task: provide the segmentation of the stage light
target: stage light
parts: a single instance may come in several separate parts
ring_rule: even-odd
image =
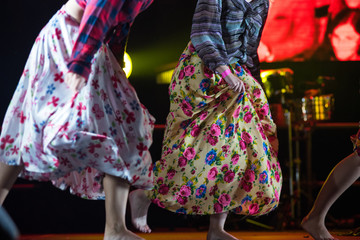
[[[172,69],[170,70],[164,71],[158,74],[157,73],[156,79],[156,83],[159,84],[168,84],[172,81],[171,80],[174,70]]]
[[[127,78],[129,78],[130,74],[131,76],[132,70],[132,61],[129,54],[126,51],[124,55],[124,59],[125,67],[123,69],[125,73]]]

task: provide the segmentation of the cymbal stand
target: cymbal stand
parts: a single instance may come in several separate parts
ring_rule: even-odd
[[[286,124],[288,128],[288,138],[289,166],[289,188],[290,202],[290,206],[291,218],[294,219],[295,217],[295,212],[294,205],[295,207],[294,190],[293,180],[294,178],[294,173],[293,168],[294,164],[293,153],[293,149],[292,138],[293,140],[292,131],[292,126],[291,113],[290,109],[285,103],[285,98],[282,94],[281,99],[282,104],[284,107],[284,113],[286,121]]]
[[[292,117],[292,110],[290,106],[285,103],[285,98],[286,97],[282,96],[282,104],[284,107],[284,113],[288,130],[288,145],[289,157],[288,155],[289,161],[289,184],[290,206],[290,211],[292,220],[294,220],[301,215],[301,188],[300,173],[301,169],[300,148],[300,133],[303,127],[301,123],[294,123]]]

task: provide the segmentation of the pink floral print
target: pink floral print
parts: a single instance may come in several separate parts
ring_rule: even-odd
[[[123,178],[133,186],[145,189],[151,189],[153,185],[152,162],[149,150],[152,140],[152,135],[154,120],[145,107],[140,103],[135,91],[127,80],[123,71],[107,46],[103,45],[94,57],[91,73],[88,80],[88,84],[77,94],[73,94],[64,81],[64,76],[67,71],[67,63],[73,47],[72,43],[77,39],[78,24],[62,9],[54,16],[41,32],[37,38],[4,119],[0,139],[0,160],[10,165],[17,165],[22,164],[26,167],[20,176],[29,179],[44,181],[52,180],[53,184],[62,189],[69,188],[73,194],[90,199],[103,199],[102,179],[105,173]]]
[[[240,64],[232,64],[231,69],[245,83],[246,89],[245,93],[240,94],[232,91],[221,77],[206,67],[198,56],[191,42],[182,54],[173,75],[172,81],[169,87],[170,101],[170,112],[167,119],[161,159],[154,166],[155,186],[153,190],[146,192],[156,205],[174,212],[186,214],[211,214],[224,212],[232,210],[236,213],[255,216],[265,214],[277,207],[282,184],[282,175],[275,151],[272,148],[270,140],[276,140],[276,127],[272,119],[264,92],[261,87],[251,75]]]

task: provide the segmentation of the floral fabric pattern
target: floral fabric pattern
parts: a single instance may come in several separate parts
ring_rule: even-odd
[[[123,71],[108,47],[103,45],[95,55],[92,64],[92,70],[86,86],[78,93],[74,94],[67,86],[64,80],[64,76],[67,71],[67,62],[70,57],[74,42],[78,34],[78,23],[61,8],[40,33],[32,49],[16,90],[6,113],[1,132],[0,157],[1,161],[9,165],[17,165],[22,164],[26,167],[20,176],[29,179],[44,181],[52,180],[53,184],[63,189],[70,187],[72,193],[87,199],[103,199],[102,178],[105,173],[123,178],[133,186],[145,189],[151,189],[153,185],[152,164],[149,148],[152,142],[152,135],[154,120],[145,107],[140,103],[135,91],[128,81]]]
[[[161,207],[174,212],[186,214],[212,214],[224,212],[231,210],[239,214],[256,216],[268,213],[278,206],[282,183],[282,174],[276,153],[271,144],[276,139],[276,126],[271,118],[268,102],[260,85],[241,65],[235,64],[231,66],[231,70],[243,80],[246,86],[246,92],[241,94],[232,91],[220,75],[213,72],[204,65],[190,42],[182,54],[178,65],[175,70],[169,87],[170,103],[170,112],[167,119],[161,159],[155,163],[154,172],[155,180],[155,188],[151,191],[147,191],[147,195],[156,204]]]

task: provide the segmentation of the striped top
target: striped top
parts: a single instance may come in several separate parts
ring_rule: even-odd
[[[71,58],[68,67],[69,71],[79,74],[86,78],[86,80],[91,70],[91,61],[95,53],[100,47],[102,43],[108,44],[110,48],[118,59],[122,61],[123,56],[125,49],[126,39],[131,26],[137,15],[151,4],[153,0],[77,0],[78,4],[85,10],[79,27],[79,36],[74,45]]]
[[[262,32],[267,16],[269,5],[269,0],[253,0],[250,3],[244,0],[198,0],[193,19],[191,34],[191,40],[198,54],[207,66],[214,71],[219,66],[232,64],[238,62],[247,66],[255,78],[260,80],[260,66],[257,52]]]

